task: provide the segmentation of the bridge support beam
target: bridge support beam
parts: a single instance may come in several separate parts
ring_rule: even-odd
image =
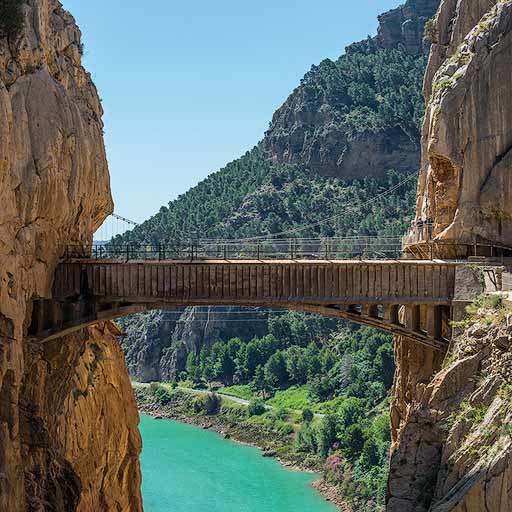
[[[421,326],[420,305],[409,305],[405,306],[405,327],[409,330],[413,332],[421,332]]]
[[[426,313],[427,334],[430,338],[437,339],[442,339],[442,311],[440,306],[428,306]]]

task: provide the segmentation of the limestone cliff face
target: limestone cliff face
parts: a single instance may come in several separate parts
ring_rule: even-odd
[[[81,65],[80,32],[74,21],[57,0],[30,0],[22,4],[23,25],[18,34],[0,38],[0,223],[0,417],[0,510],[18,511],[31,510],[83,511],[102,510],[141,510],[138,458],[140,442],[137,426],[138,418],[123,360],[112,333],[114,325],[106,325],[42,346],[23,338],[31,317],[31,300],[50,296],[54,269],[65,244],[90,243],[95,230],[112,210],[108,171],[102,135],[102,108],[90,76]]]
[[[480,240],[512,245],[512,179],[510,171],[512,164],[512,98],[510,94],[512,71],[510,60],[512,53],[512,6],[509,1],[495,0],[443,0],[437,16],[434,43],[425,82],[425,95],[429,99],[423,131],[423,163],[418,192],[417,216],[424,219],[429,218],[434,221],[433,234],[436,239],[444,242],[463,241],[469,244]]]
[[[446,358],[407,339],[397,338],[395,345],[396,372],[391,411],[393,439],[387,509],[392,512],[424,511],[449,512],[489,511],[502,512],[512,510],[511,438],[506,425],[510,423],[511,341],[510,318],[491,311],[481,311],[471,329],[456,336]],[[512,75],[512,1],[443,0],[437,14],[434,39],[425,81],[425,96],[428,103],[423,132],[423,164],[418,190],[417,219],[433,219],[433,236],[439,241],[472,243],[481,239],[511,244],[510,197],[512,189],[509,155],[512,145],[512,109],[510,90]],[[456,255],[449,244],[444,251],[446,255]]]
[[[512,315],[500,309],[496,311],[481,309],[465,332],[457,334],[443,365],[422,354],[409,366],[400,368],[404,360],[398,361],[399,372],[417,372],[417,382],[412,382],[409,396],[394,396],[405,405],[405,419],[396,435],[391,461],[388,510],[394,512],[468,512],[473,511],[506,512],[512,509],[512,438],[511,434],[512,416],[511,388],[512,382]],[[418,359],[423,359],[425,372],[435,366],[434,376],[428,377],[418,370]],[[404,342],[399,356],[404,356]]]

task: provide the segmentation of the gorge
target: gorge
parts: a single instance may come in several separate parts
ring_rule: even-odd
[[[505,295],[478,297],[466,316],[452,314],[453,339],[443,350],[422,344],[402,331],[392,342],[389,336],[329,319],[290,313],[281,317],[255,303],[252,312],[263,321],[241,327],[231,323],[241,311],[232,301],[219,311],[206,304],[173,312],[151,311],[119,322],[103,321],[42,343],[29,331],[40,310],[46,323],[52,313],[38,306],[56,299],[55,273],[68,245],[91,247],[94,232],[113,210],[103,135],[102,108],[94,83],[81,64],[82,48],[78,26],[57,0],[28,0],[0,5],[0,197],[0,510],[45,511],[142,510],[139,419],[130,379],[171,382],[135,390],[140,407],[153,407],[158,400],[181,413],[208,406],[207,400],[191,396],[186,386],[202,381],[259,395],[276,394],[258,414],[247,416],[245,409],[226,402],[213,404],[214,411],[258,432],[265,421],[303,458],[324,465],[327,478],[343,468],[340,484],[353,510],[440,512],[506,511],[512,508],[511,449],[512,316]],[[138,227],[113,241],[141,246],[178,239],[194,229],[211,238],[239,238],[280,233],[300,227],[304,236],[328,238],[356,235],[402,235],[410,227],[414,208],[414,171],[420,169],[414,226],[427,220],[432,229],[407,239],[406,254],[434,241],[435,259],[478,258],[465,268],[477,284],[486,284],[482,266],[491,265],[506,277],[510,240],[509,183],[512,113],[510,102],[512,0],[412,0],[381,17],[378,36],[350,46],[338,62],[327,60],[313,68],[274,116],[266,136],[253,150],[209,178]],[[499,246],[501,261],[470,252],[481,243]],[[291,406],[289,391],[304,391],[306,385],[316,400]],[[391,450],[388,473],[388,398],[390,402]],[[423,89],[426,108],[421,134],[423,107],[419,86],[426,66]],[[336,216],[348,202],[357,202],[362,207]],[[415,313],[420,324],[428,309],[422,303]],[[302,424],[297,432],[287,424]]]

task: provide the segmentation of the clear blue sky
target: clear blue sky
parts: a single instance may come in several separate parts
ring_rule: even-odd
[[[64,6],[72,12],[82,29],[85,48],[84,64],[91,71],[103,102],[106,140],[116,212],[136,221],[142,221],[210,174],[245,152],[261,139],[274,111],[280,106],[310,67],[325,58],[338,58],[346,45],[376,32],[378,14],[398,5],[401,0],[254,0],[250,1],[232,0],[155,0],[148,2],[129,0],[63,0]]]

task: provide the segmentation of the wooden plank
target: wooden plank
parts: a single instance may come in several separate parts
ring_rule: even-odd
[[[298,293],[297,272],[297,264],[294,264],[289,267],[290,274],[289,278],[290,282],[290,287],[289,298],[293,298],[297,297]]]
[[[251,295],[251,266],[249,265],[245,265],[242,267],[244,279],[243,280],[243,287],[242,291],[243,295],[246,299],[250,297]]]
[[[333,278],[332,263],[323,267],[322,283],[324,292],[323,293],[325,298],[332,298],[333,282]]]
[[[448,268],[446,265],[442,265],[441,268],[441,285],[439,290],[441,295],[441,297],[446,298],[449,296],[448,287]]]
[[[239,265],[236,265],[236,297],[240,299],[244,296],[244,271],[243,266]]]
[[[440,270],[438,266],[434,266],[433,268],[432,287],[432,293],[434,298],[436,298],[440,296]]]
[[[332,276],[333,280],[332,285],[332,291],[331,296],[334,297],[339,297],[340,295],[340,283],[341,265],[332,264]]]
[[[189,298],[190,296],[190,265],[186,264],[188,265],[183,265],[183,297],[185,298]]]
[[[176,296],[179,298],[183,298],[184,294],[183,268],[183,264],[178,264],[176,268],[177,273],[176,286]]]
[[[270,265],[268,264],[264,264],[263,273],[263,297],[269,297],[270,295]]]
[[[418,297],[418,266],[416,265],[410,265],[410,283],[411,281],[410,295],[414,297]]]
[[[361,265],[351,267],[353,268],[354,290],[354,297],[360,297],[361,295]]]
[[[283,267],[283,286],[282,284],[283,292],[283,297],[284,299],[288,299],[291,295],[291,269],[290,265],[287,265]]]
[[[418,296],[420,297],[424,297],[425,295],[425,266],[421,264],[418,268]]]
[[[134,264],[133,263],[130,267],[130,287],[129,294],[132,298],[138,296],[139,291],[138,280],[138,265]]]
[[[264,271],[263,264],[259,264],[256,266],[257,276],[257,289],[256,298],[260,298],[264,296]]]
[[[310,266],[306,264],[305,266],[304,264],[304,297],[307,298],[311,297],[312,293],[312,280],[311,275],[312,271]]]
[[[229,297],[236,297],[237,276],[237,272],[236,265],[230,263],[228,271],[229,275],[228,288],[227,294],[226,295],[226,291],[224,296]]]
[[[189,292],[191,297],[196,298],[198,297],[197,288],[197,265],[190,265],[190,290]]]
[[[164,278],[163,276],[164,282],[164,287],[163,294],[165,298],[169,298],[171,294],[171,282],[170,284],[171,276],[171,271],[169,266],[165,264],[164,271]]]
[[[170,279],[171,293],[171,297],[177,297],[178,289],[178,267],[176,264],[172,264],[170,267],[171,278]]]
[[[373,264],[368,266],[368,285],[367,296],[371,298],[375,298],[376,296],[376,273],[377,267]]]
[[[145,285],[145,296],[147,297],[151,297],[152,295],[152,278],[151,274],[152,269],[152,265],[150,264],[145,263],[144,265],[145,275],[144,273]]]
[[[257,266],[253,265],[250,265],[249,269],[250,293],[250,297],[254,299],[257,295]]]
[[[342,291],[342,297],[345,299],[350,296],[354,295],[353,271],[353,265],[343,265],[343,271],[340,277],[340,284],[343,285],[341,289]]]
[[[385,297],[389,295],[390,285],[390,271],[389,273],[390,267],[387,265],[382,265],[381,268],[381,297]]]
[[[112,265],[105,265],[105,295],[111,297],[116,295],[114,292],[114,286],[112,272]]]
[[[305,269],[304,265],[300,264],[297,267],[297,297],[300,299],[304,297],[305,291]]]
[[[157,297],[159,296],[158,289],[158,269],[159,265],[152,264],[151,267],[151,283],[152,295],[153,297]]]

